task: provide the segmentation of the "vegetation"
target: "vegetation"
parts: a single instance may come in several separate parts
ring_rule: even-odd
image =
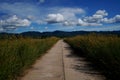
[[[76,54],[81,55],[82,55],[86,57],[89,61],[93,62],[94,66],[95,67],[103,72],[103,74],[105,74],[108,79],[113,80],[119,80],[120,78],[120,37],[115,36],[111,35],[107,35],[107,36],[92,34],[93,35],[79,36],[78,36],[70,38],[65,39],[65,41],[69,43],[73,49],[74,48],[78,53]]]
[[[13,35],[10,39],[10,37],[7,39],[1,39],[0,42],[0,80],[15,80],[17,79],[17,75],[18,77],[23,71],[24,70],[29,67],[30,67],[31,64],[38,58],[45,53],[45,51],[49,49],[58,39],[54,37],[50,38],[43,39],[39,39],[23,38],[21,37],[17,38],[14,36]]]

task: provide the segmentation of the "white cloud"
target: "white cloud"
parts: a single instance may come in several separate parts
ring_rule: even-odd
[[[15,15],[14,15],[9,18],[5,20],[0,20],[0,25],[3,29],[8,30],[13,30],[19,27],[23,27],[30,26],[31,22],[27,19],[21,19],[19,18]]]
[[[59,15],[62,15],[62,19],[60,16],[57,16],[58,14],[49,14],[46,21],[49,23],[61,23],[65,26],[76,26],[74,25],[81,26],[101,26],[105,23],[116,23],[120,22],[120,15],[116,15],[115,17],[109,19],[105,16],[108,16],[108,13],[104,10],[100,10],[96,11],[96,13],[91,16],[79,18],[78,20],[77,14],[81,14],[84,13],[84,10],[77,8],[79,9],[69,8],[62,8],[58,10],[59,14]]]
[[[63,17],[64,15],[64,20],[68,20],[66,21],[73,20],[77,20],[77,15],[83,15],[85,14],[85,10],[81,8],[76,8],[60,7],[48,7],[50,8],[46,7],[42,7],[42,6],[40,7],[39,5],[35,5],[28,3],[18,2],[16,2],[12,4],[8,3],[0,3],[0,11],[1,11],[5,12],[4,11],[11,15],[16,15],[23,18],[27,18],[27,19],[32,21],[33,22],[40,23],[38,22],[39,20],[43,21],[46,17],[47,15],[53,13],[57,14],[58,13],[62,15]],[[44,0],[37,0],[42,3],[46,1]]]
[[[30,26],[31,22],[27,19],[22,19],[24,20],[18,20],[18,24],[15,26],[24,26],[22,27],[26,26]]]
[[[88,26],[88,23],[84,22],[82,19],[78,19],[78,21],[77,25],[80,26]]]
[[[120,23],[120,15],[116,15],[115,17],[109,19],[107,18],[103,18],[101,21],[104,23]]]
[[[86,22],[81,19],[78,19],[77,27],[78,26],[101,26],[103,24],[97,23],[90,23]]]
[[[108,16],[108,12],[107,14],[106,10],[98,10],[95,14],[97,15]]]
[[[62,14],[56,13],[58,14],[48,14],[46,21],[48,23],[59,23],[64,21],[64,16]]]
[[[3,12],[4,12],[10,15],[16,15],[18,16],[13,16],[7,19],[3,20],[0,21],[0,26],[2,23],[2,27],[7,28],[15,29],[16,28],[22,26],[20,27],[28,26],[32,23],[31,22],[39,24],[39,25],[48,23],[60,23],[65,26],[73,26],[77,25],[82,26],[99,26],[105,23],[120,23],[120,15],[116,15],[116,16],[111,18],[107,18],[108,14],[105,10],[97,10],[94,15],[89,16],[84,17],[86,13],[84,9],[80,8],[70,7],[72,8],[64,7],[53,7],[47,8],[49,7],[43,7],[38,5],[34,5],[29,3],[16,2],[12,4],[10,3],[0,3],[0,11]],[[43,3],[46,1],[44,0],[37,0],[41,3]],[[77,20],[80,18],[82,20]],[[46,17],[47,15],[47,19]],[[55,14],[52,14],[53,13]],[[22,18],[19,18],[20,17]]]
[[[112,18],[108,19],[109,18],[104,18],[100,20],[102,21],[100,22],[107,23],[114,23],[116,21]]]
[[[92,23],[90,22],[95,23],[100,23],[103,18],[109,14],[104,10],[97,10],[99,11],[95,11],[97,12],[93,15],[89,17],[85,17],[83,20],[87,22],[89,22]]]
[[[6,20],[5,19],[5,24],[8,25],[13,25],[17,27],[18,25],[18,27],[23,26],[30,26],[31,22],[27,19],[21,19],[19,18],[15,15],[13,15],[13,16],[9,18]],[[4,24],[3,23],[3,25],[4,25]]]
[[[116,15],[115,17],[109,19],[105,16],[108,16],[108,13],[104,10],[97,10],[99,11],[95,11],[97,12],[91,16],[83,18],[84,19],[80,19],[79,18],[78,23],[77,25],[82,26],[100,26],[105,23],[115,23],[120,22],[120,15]]]
[[[71,26],[70,22],[66,21],[62,24],[65,26]]]
[[[57,9],[59,13],[61,13],[64,17],[66,20],[76,20],[77,18],[76,14],[77,16],[77,14],[81,15],[85,14],[85,11],[81,8],[59,8],[61,9]]]
[[[94,14],[92,17],[95,19],[102,19],[103,17],[103,15],[98,15]]]
[[[64,21],[63,24],[63,26],[75,26],[76,24],[76,22],[72,21]]]
[[[114,17],[115,21],[116,22],[120,22],[120,15],[117,15]]]
[[[104,17],[108,15],[108,14],[105,10],[101,10],[95,11],[97,12],[93,15],[89,17],[86,17],[82,19],[77,19],[76,13],[77,15],[79,13],[80,14],[84,12],[82,9],[74,10],[72,9],[74,8],[65,8],[58,11],[61,13],[57,14],[49,14],[46,20],[48,23],[61,23],[65,26],[76,26],[74,25],[81,26],[102,26],[101,20],[105,18]]]
[[[61,23],[65,26],[72,26],[76,24],[75,21],[77,21],[77,15],[81,15],[85,14],[85,11],[81,8],[51,8],[50,11],[54,11],[53,12],[58,14],[48,14],[47,19],[46,18],[47,23]]]

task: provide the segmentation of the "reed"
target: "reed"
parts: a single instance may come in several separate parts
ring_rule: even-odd
[[[39,39],[23,38],[19,38],[19,39],[11,37],[13,38],[9,39],[0,40],[0,80],[16,80],[19,75],[26,69],[30,67],[30,65],[32,65],[37,58],[38,58],[50,48],[57,42],[58,38],[52,37],[53,38]]]
[[[94,67],[103,72],[103,74],[105,74],[108,79],[113,80],[119,80],[120,78],[120,37],[114,36],[116,35],[103,35],[89,34],[91,35],[82,36],[78,36],[70,38],[66,38],[65,41],[70,44],[72,48],[78,52],[77,55],[82,55],[86,57],[87,59],[87,60],[91,61],[94,65]]]

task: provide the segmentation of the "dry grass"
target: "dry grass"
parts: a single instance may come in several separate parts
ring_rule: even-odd
[[[95,67],[103,72],[108,78],[108,79],[115,80],[119,80],[120,78],[120,37],[119,37],[112,35],[104,36],[106,35],[102,36],[104,35],[99,35],[91,34],[93,35],[79,36],[78,36],[70,38],[65,39],[65,41],[69,43],[71,46],[73,48],[79,52],[78,55],[82,55],[81,54],[85,56],[86,58],[92,62],[93,62]]]
[[[12,39],[8,39],[0,40],[0,80],[16,80],[17,76],[20,76],[18,75],[24,71],[22,70],[24,70],[30,66],[34,61],[44,53],[52,46],[56,43],[58,39],[54,37],[50,38],[42,39],[33,39],[29,38],[23,39],[25,38],[14,39],[16,38]]]

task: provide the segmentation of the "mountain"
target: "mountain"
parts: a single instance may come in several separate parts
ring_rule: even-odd
[[[90,33],[91,32],[81,31],[70,32],[60,31],[56,31],[52,32],[42,32],[44,33],[36,32],[24,32],[19,35],[26,36],[39,37],[49,37],[53,36],[60,37],[69,37],[78,35],[82,35]]]
[[[101,34],[106,34],[104,35],[111,34],[116,35],[120,35],[120,31],[98,31],[100,32],[96,31],[74,31],[70,32],[60,31],[56,31],[52,32],[42,32],[44,33],[36,32],[24,32],[19,35],[25,36],[29,36],[38,37],[48,37],[52,36],[61,37],[68,37],[80,35],[84,35],[92,33]]]
[[[59,37],[70,37],[79,35],[83,35],[92,33],[101,34],[106,34],[104,35],[111,34],[120,36],[120,31],[98,31],[100,32],[96,31],[75,31],[69,32],[61,31],[47,32],[42,32],[44,33],[33,31],[27,31],[29,32],[24,32],[19,34],[11,33],[0,33],[0,37],[4,37],[6,35],[11,36],[12,35],[16,35],[16,36],[20,35],[24,37],[29,37],[38,38],[42,37],[41,38],[54,36]]]

